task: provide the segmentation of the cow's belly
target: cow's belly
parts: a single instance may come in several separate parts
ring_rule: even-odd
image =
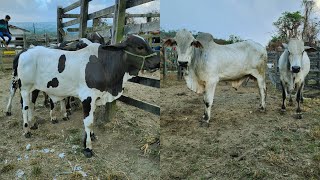
[[[96,105],[99,106],[104,105],[108,102],[111,102],[117,99],[122,95],[123,91],[122,91],[115,96],[114,96],[108,92],[103,92],[97,91],[94,93],[98,96],[96,97],[100,97],[96,100]]]

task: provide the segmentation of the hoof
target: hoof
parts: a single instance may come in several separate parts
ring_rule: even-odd
[[[285,114],[286,110],[287,109],[281,109],[280,114],[283,115]]]
[[[33,130],[39,129],[38,128],[38,123],[33,123],[35,124],[31,127],[29,128]]]
[[[51,121],[52,124],[57,124],[58,122],[58,120],[56,119],[54,119],[52,120]]]
[[[207,127],[205,128],[209,127],[209,122],[208,122],[204,120],[200,120],[199,122],[199,126],[202,127]]]
[[[303,114],[300,113],[296,114],[296,119],[302,119],[302,115]]]
[[[69,120],[69,117],[63,117],[63,119],[61,120],[65,121]]]
[[[69,109],[67,110],[67,114],[69,117],[72,113],[71,114],[71,109]]]
[[[88,148],[87,148],[83,150],[83,155],[84,153],[85,157],[90,158],[93,156],[93,151]]]
[[[31,138],[31,134],[32,136],[31,132],[28,132],[24,134],[25,138]]]
[[[6,116],[11,116],[13,114],[10,112],[6,112]]]
[[[265,113],[266,111],[266,109],[261,107],[259,109],[260,112]]]
[[[91,141],[95,141],[97,139],[94,133],[90,133],[90,135]]]

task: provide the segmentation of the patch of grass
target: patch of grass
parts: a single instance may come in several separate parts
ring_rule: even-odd
[[[277,154],[272,151],[270,152],[268,152],[265,158],[266,162],[270,163],[272,165],[277,165],[279,166],[285,163],[287,162],[285,161],[287,161],[285,156],[283,155],[285,154]]]
[[[45,135],[48,141],[49,140],[53,140],[58,139],[61,137],[57,134],[47,134]]]
[[[13,164],[7,164],[9,165],[5,165],[0,171],[2,173],[7,173],[14,169],[15,167],[15,165]]]
[[[15,127],[19,126],[19,122],[17,121],[9,121],[8,124],[8,126],[10,129]]]
[[[309,134],[311,138],[312,137],[314,139],[320,139],[320,126],[314,126],[316,127],[312,128]]]
[[[312,159],[317,162],[320,163],[320,152],[316,154],[315,154]]]
[[[80,133],[80,129],[72,128],[74,129],[68,129],[66,130],[68,134],[76,134]]]
[[[79,172],[75,172],[71,174],[70,174],[68,178],[66,179],[74,180],[78,180],[83,179],[82,173],[81,175]]]
[[[31,174],[33,177],[37,177],[41,175],[42,173],[42,168],[38,166],[34,166],[33,168],[32,166]]]

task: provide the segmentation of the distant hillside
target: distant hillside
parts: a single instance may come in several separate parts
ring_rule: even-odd
[[[10,22],[8,23],[18,27],[29,30],[32,33],[38,34],[42,34],[47,33],[51,35],[56,35],[57,28],[56,23],[57,22],[34,22],[36,23],[28,22]]]

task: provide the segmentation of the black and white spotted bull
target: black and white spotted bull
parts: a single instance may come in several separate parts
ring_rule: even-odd
[[[200,33],[196,40],[188,30],[182,30],[176,33],[175,39],[169,39],[163,44],[166,46],[177,46],[178,60],[178,64],[185,67],[184,77],[189,89],[200,94],[204,93],[205,113],[204,111],[203,119],[199,122],[204,126],[208,126],[216,87],[219,81],[231,81],[233,87],[238,88],[243,82],[249,78],[253,78],[257,80],[260,92],[261,101],[260,108],[264,112],[266,107],[265,101],[266,97],[266,84],[265,77],[267,57],[266,49],[258,43],[251,41],[247,41],[236,43],[229,45],[219,45],[214,42],[211,34],[205,33]]]
[[[93,135],[93,126],[94,112],[97,105],[103,105],[107,102],[111,102],[120,97],[123,91],[123,84],[129,77],[138,75],[138,72],[143,69],[151,69],[158,68],[161,60],[144,39],[139,36],[134,35],[130,35],[127,39],[120,43],[113,45],[103,45],[96,43],[89,44],[86,48],[76,51],[66,51],[41,47],[35,47],[26,51],[20,55],[17,70],[17,77],[21,82],[21,95],[23,102],[22,115],[23,113],[23,124],[24,134],[27,138],[31,136],[30,129],[30,125],[33,119],[32,113],[34,104],[29,102],[30,93],[36,89],[46,92],[54,103],[66,97],[71,96],[79,98],[82,102],[84,118],[85,135],[84,144],[84,153],[87,158],[93,156],[91,138]]]
[[[305,78],[308,74],[310,70],[310,60],[306,51],[313,51],[317,50],[308,46],[304,46],[304,42],[302,40],[294,39],[290,39],[288,44],[283,43],[284,51],[279,59],[279,63],[278,65],[280,73],[280,78],[282,89],[282,105],[281,110],[283,114],[286,110],[285,100],[288,94],[289,96],[289,105],[293,105],[291,94],[294,89],[296,90],[296,103],[297,101],[296,118],[301,119],[302,117],[300,103],[303,102],[303,91],[305,80]]]

